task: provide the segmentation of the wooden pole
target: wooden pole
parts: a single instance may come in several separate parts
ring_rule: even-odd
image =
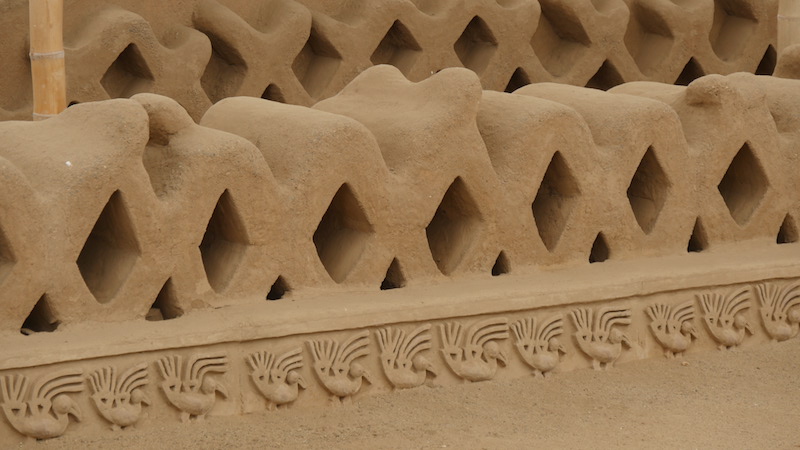
[[[777,53],[779,54],[787,47],[796,44],[800,44],[800,0],[780,0],[779,3],[777,27],[778,25],[777,47]]]
[[[57,114],[66,108],[66,84],[63,42],[63,0],[30,0],[29,5],[30,37],[30,54],[33,89],[33,120],[42,120]]]

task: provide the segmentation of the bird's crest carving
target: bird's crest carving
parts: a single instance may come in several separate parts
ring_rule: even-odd
[[[332,400],[346,401],[360,390],[362,384],[362,380],[372,384],[371,374],[362,365],[354,360],[369,355],[369,331],[365,330],[347,338],[341,345],[336,341],[331,339],[306,341],[314,361],[314,371],[324,386],[332,395]]]
[[[546,376],[560,363],[560,355],[567,352],[558,337],[563,333],[563,316],[555,315],[543,321],[539,327],[535,318],[528,318],[520,320],[512,324],[511,328],[515,337],[515,346],[523,359],[533,370],[535,376]]]
[[[674,307],[663,303],[651,305],[646,309],[647,314],[651,320],[650,327],[652,333],[665,350],[665,355],[669,358],[680,355],[689,348],[693,339],[699,338],[694,325],[695,307],[693,301],[689,300]]]
[[[150,401],[143,389],[149,382],[146,363],[142,363],[128,369],[117,377],[116,368],[111,366],[94,371],[88,378],[93,393],[91,397],[101,415],[112,424],[112,429],[116,430],[134,425],[139,419],[143,404],[150,405]]]
[[[704,315],[703,319],[709,331],[718,343],[721,350],[728,349],[738,346],[743,342],[746,333],[753,334],[753,330],[745,315],[750,306],[751,294],[749,287],[743,287],[727,295],[716,293],[703,293],[698,296]]]
[[[224,374],[229,370],[228,358],[223,354],[195,354],[188,359],[184,369],[182,356],[178,355],[166,356],[155,362],[164,380],[161,386],[170,403],[181,411],[181,421],[185,422],[193,418],[197,420],[203,420],[213,407],[216,401],[217,391],[227,399],[228,393],[225,387],[210,376],[211,373]]]
[[[800,283],[798,281],[781,286],[775,283],[763,283],[756,286],[757,294],[761,306],[760,313],[764,326],[773,341],[784,341],[797,335],[800,328]]]
[[[594,369],[599,370],[603,368],[607,369],[611,367],[621,354],[623,343],[629,348],[633,347],[630,340],[618,327],[631,324],[631,312],[629,308],[611,307],[601,307],[596,312],[589,308],[581,308],[571,311],[571,317],[576,328],[575,337],[581,351],[591,358]]]
[[[436,376],[436,372],[431,363],[421,352],[429,350],[431,346],[430,324],[425,324],[415,329],[407,335],[404,330],[388,327],[377,330],[376,334],[381,352],[380,358],[384,372],[391,383],[396,388],[412,388],[422,385],[426,380],[429,374]]]
[[[497,341],[508,339],[509,335],[508,319],[504,318],[490,318],[475,323],[467,329],[466,334],[460,322],[453,322],[440,325],[440,330],[443,347],[442,353],[446,362],[454,373],[467,381],[482,381],[491,379],[495,376],[498,366],[498,362],[504,366],[507,364],[507,358],[505,353],[500,347]]]
[[[68,426],[70,414],[78,421],[82,421],[82,414],[76,402],[67,394],[83,392],[83,386],[82,369],[66,369],[47,376],[40,377],[28,392],[29,383],[28,378],[21,374],[13,375],[7,375],[0,377],[0,399],[5,416],[14,429],[23,435],[38,439],[47,439],[62,436]]]
[[[252,353],[246,359],[251,369],[251,378],[256,386],[267,401],[270,410],[283,406],[287,406],[294,402],[299,396],[299,389],[307,389],[307,384],[299,372],[303,368],[302,348],[298,347],[290,350],[278,356],[266,351]]]

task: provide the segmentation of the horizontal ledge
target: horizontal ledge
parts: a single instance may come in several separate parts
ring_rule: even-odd
[[[722,251],[645,259],[606,262],[519,275],[485,276],[456,279],[431,285],[412,286],[386,291],[324,293],[311,290],[293,293],[290,298],[192,312],[178,319],[157,322],[131,321],[120,323],[84,323],[51,333],[40,333],[30,336],[11,334],[0,336],[0,345],[4,354],[0,360],[0,370],[38,366],[68,361],[107,357],[151,351],[237,342],[378,326],[398,323],[428,321],[604,301],[693,289],[703,289],[765,280],[800,277],[800,244],[790,244],[748,249],[733,248]]]

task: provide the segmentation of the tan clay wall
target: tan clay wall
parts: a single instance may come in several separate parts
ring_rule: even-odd
[[[381,63],[396,65],[409,80],[420,81],[447,67],[467,67],[478,73],[484,90],[510,91],[532,82],[548,81],[606,89],[626,81],[647,80],[684,85],[701,75],[742,71],[770,74],[774,68],[777,0],[694,0],[681,2],[657,0],[430,0],[336,1],[322,0],[195,0],[183,2],[127,0],[66,0],[65,28],[68,102],[84,102],[154,92],[177,100],[197,121],[212,104],[226,97],[245,95],[307,106],[334,95],[366,68]],[[0,119],[28,119],[31,111],[30,67],[27,57],[27,1],[5,0],[0,3],[0,62]]]
[[[641,83],[626,84],[607,92],[555,84],[531,85],[511,94],[482,90],[477,75],[465,69],[446,69],[420,83],[411,83],[393,66],[380,66],[365,71],[336,96],[308,108],[244,97],[227,99],[210,108],[198,126],[175,101],[147,93],[123,100],[76,105],[51,121],[0,123],[0,152],[2,156],[2,267],[0,282],[0,328],[12,334],[23,328],[40,331],[82,322],[142,320],[155,307],[168,319],[196,309],[258,303],[286,292],[378,292],[380,287],[425,286],[444,280],[488,277],[490,273],[534,274],[541,270],[656,257],[687,257],[687,252],[736,251],[798,241],[798,192],[797,81],[743,74],[703,76],[688,87]]]

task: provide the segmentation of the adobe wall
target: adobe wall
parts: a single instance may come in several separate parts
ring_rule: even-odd
[[[553,82],[606,89],[625,82],[644,80],[685,85],[702,74],[744,72],[770,74],[775,64],[777,0],[698,0],[677,2],[657,0],[383,0],[378,4],[370,1],[290,0],[196,0],[176,2],[131,0],[65,0],[65,40],[68,102],[86,102],[150,92],[176,99],[197,121],[213,103],[230,96],[250,96],[307,106],[334,95],[364,70],[376,64],[392,64],[412,81],[420,81],[447,67],[466,67],[477,72],[484,90],[511,91],[532,82]],[[6,0],[0,4],[0,29],[4,31],[0,46],[0,120],[29,119],[31,111],[30,65],[27,56],[27,1]]]
[[[100,431],[111,426],[154,426],[165,420],[195,419],[210,414],[241,414],[281,405],[316,407],[395,389],[548,374],[585,367],[606,368],[637,359],[754,345],[795,337],[800,319],[798,224],[800,217],[800,160],[797,129],[798,81],[742,73],[704,76],[687,86],[642,82],[622,84],[606,92],[560,84],[531,84],[511,94],[482,89],[480,76],[461,68],[445,69],[419,82],[409,81],[398,68],[382,65],[362,71],[341,92],[309,108],[246,97],[228,98],[209,108],[197,125],[177,102],[154,94],[76,105],[46,122],[0,122],[2,264],[0,268],[0,337],[4,351],[0,389],[8,423],[0,427],[4,439]],[[25,416],[24,401],[39,399],[54,405],[43,417]]]

